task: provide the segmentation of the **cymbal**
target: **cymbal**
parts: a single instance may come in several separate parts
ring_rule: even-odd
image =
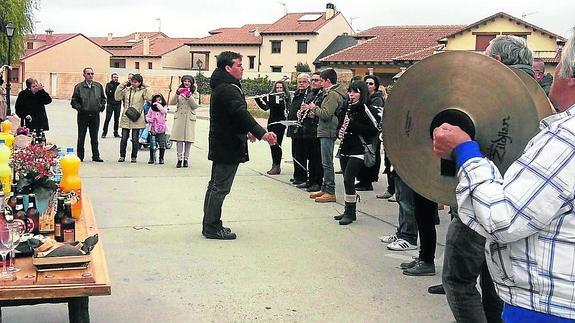
[[[510,68],[489,57],[474,52],[453,51],[433,55],[410,67],[394,85],[386,104],[383,125],[383,136],[386,153],[398,174],[407,185],[426,198],[448,205],[456,206],[455,188],[458,182],[454,161],[441,159],[434,155],[432,148],[432,130],[444,122],[460,126],[478,143],[483,154],[492,160],[502,174],[522,153],[527,143],[539,130],[539,121],[552,113],[551,106],[543,91],[538,91],[534,84],[538,85],[513,72]]]

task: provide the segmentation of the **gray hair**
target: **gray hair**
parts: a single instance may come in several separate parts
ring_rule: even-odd
[[[297,79],[304,78],[306,78],[308,81],[309,82],[311,78],[309,74],[305,73],[301,73],[297,75]]]
[[[564,79],[575,77],[575,28],[573,28],[571,36],[563,48],[560,63],[561,61],[561,67],[559,71],[559,76]]]
[[[501,62],[505,65],[531,65],[533,60],[533,55],[531,50],[527,46],[527,41],[520,37],[509,35],[505,35],[503,36],[497,37],[490,41],[490,50],[487,54],[492,57],[500,56]]]

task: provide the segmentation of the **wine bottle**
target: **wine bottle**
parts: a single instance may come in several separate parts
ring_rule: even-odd
[[[40,229],[40,223],[39,212],[36,206],[36,195],[32,193],[28,195],[29,200],[28,207],[28,208],[26,212],[27,219],[27,223],[29,230],[27,231],[35,234],[39,233]]]
[[[23,196],[19,195],[16,198],[15,212],[13,213],[14,222],[18,224],[21,233],[22,232],[28,232],[27,228],[27,218],[25,210],[24,212]]]
[[[64,202],[65,201],[64,197],[58,197],[57,208],[57,210],[54,216],[54,236],[56,241],[59,242],[64,242],[64,239],[62,229],[62,221],[65,215]]]
[[[65,215],[61,223],[61,228],[64,241],[65,242],[71,242],[75,241],[75,221],[73,217],[72,216],[72,205],[70,201],[66,201],[65,204]]]

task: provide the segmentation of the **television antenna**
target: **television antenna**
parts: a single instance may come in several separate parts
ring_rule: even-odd
[[[287,3],[285,2],[278,1],[279,4],[283,7],[284,11],[284,15],[287,15],[288,13]]]
[[[534,11],[532,12],[526,13],[522,13],[521,17],[523,21],[524,20],[525,20],[526,17],[533,14],[538,13],[538,11]]]
[[[161,32],[161,19],[160,17],[156,17],[155,19],[158,23],[158,32]]]
[[[355,32],[355,29],[353,24],[355,20],[359,18],[358,16],[353,16],[355,17],[350,17],[349,19],[350,25],[353,31]]]

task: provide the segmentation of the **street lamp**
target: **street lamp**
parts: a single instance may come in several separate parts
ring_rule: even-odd
[[[203,65],[203,61],[200,59],[199,58],[196,62],[196,64],[198,68],[199,71],[201,72]]]
[[[11,86],[10,77],[10,70],[12,69],[11,64],[11,41],[14,34],[15,28],[15,26],[11,23],[7,23],[5,26],[5,32],[8,39],[8,63],[7,61],[8,68],[6,86],[6,97],[7,109],[6,113],[7,115],[11,115],[10,95]]]

